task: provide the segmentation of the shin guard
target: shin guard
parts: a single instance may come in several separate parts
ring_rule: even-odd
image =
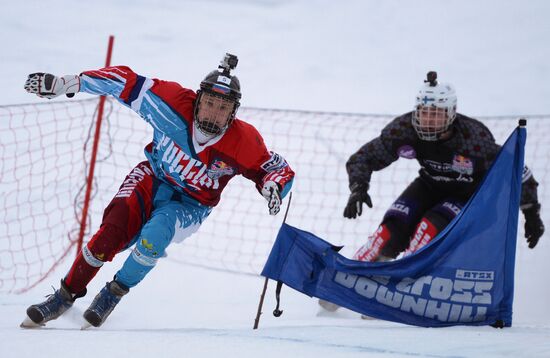
[[[99,270],[106,261],[111,261],[118,252],[124,248],[128,241],[125,233],[120,229],[112,225],[108,224],[102,226],[87,245],[83,246],[81,251],[75,260],[65,279],[65,282],[71,292],[76,293],[83,291],[91,280],[93,279]]]
[[[354,260],[365,261],[373,262],[378,260],[380,253],[382,249],[388,242],[390,240],[391,234],[386,225],[380,225],[375,233],[369,237],[367,243],[360,247],[358,251],[354,254],[353,258]]]
[[[428,244],[441,230],[428,219],[424,217],[417,226],[409,246],[404,253],[403,256],[409,256]]]

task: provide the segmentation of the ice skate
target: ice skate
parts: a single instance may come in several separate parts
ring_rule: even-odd
[[[47,296],[47,300],[41,303],[35,305],[31,305],[26,311],[27,315],[26,319],[21,323],[20,327],[25,328],[34,328],[42,326],[47,322],[58,318],[70,308],[71,308],[76,298],[84,296],[86,291],[79,294],[72,294],[69,290],[62,279],[60,288],[53,293]]]
[[[123,287],[115,281],[111,281],[98,293],[89,307],[84,313],[85,320],[91,325],[95,327],[101,326],[125,294],[129,292],[129,290]]]
[[[337,311],[340,307],[340,306],[325,300],[321,299],[319,299],[318,303],[323,309],[329,312],[333,312]]]

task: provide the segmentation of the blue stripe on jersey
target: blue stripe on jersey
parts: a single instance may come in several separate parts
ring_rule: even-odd
[[[188,147],[187,143],[188,129],[187,122],[175,111],[170,107],[159,97],[150,91],[147,91],[142,102],[138,112],[141,116],[143,118],[157,130],[163,133],[167,133],[181,145]],[[174,135],[172,134],[179,131],[183,131],[182,135]]]
[[[109,79],[104,79],[92,77],[85,75],[81,76],[80,88],[80,92],[99,95],[112,95],[118,100],[124,88],[124,83],[117,80]]]
[[[133,88],[126,102],[127,104],[131,104],[139,95],[144,83],[146,79],[145,77],[138,75],[137,74],[137,78],[136,83]]]
[[[135,111],[148,123],[154,128],[153,148],[151,152],[145,152],[146,156],[156,176],[163,181],[172,184],[177,191],[192,192],[196,190],[197,181],[206,178],[207,163],[202,162],[195,151],[191,138],[191,130],[185,118],[171,107],[161,98],[150,90],[140,94],[149,81],[140,75],[138,81],[130,96],[133,107],[119,97],[124,87],[123,83],[107,79],[99,79],[83,76],[81,91],[101,95],[109,94],[114,96],[119,102]],[[210,179],[210,185],[218,185],[217,181]]]
[[[188,126],[188,120],[177,112],[172,107],[157,96],[155,94],[151,94],[151,98],[152,97],[161,102],[168,110],[172,112],[181,120],[184,125],[186,129],[188,134],[186,138],[186,143],[183,143],[182,137],[178,136],[178,138],[173,138],[178,145],[186,150],[186,153],[190,155],[193,159],[198,159],[198,156],[195,150],[193,143],[191,131]]]

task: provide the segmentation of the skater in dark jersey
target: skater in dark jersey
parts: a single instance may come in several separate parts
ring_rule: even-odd
[[[459,212],[475,191],[500,149],[488,128],[479,121],[456,112],[457,98],[453,85],[438,83],[436,72],[430,72],[427,79],[416,97],[416,105],[413,111],[395,118],[383,129],[380,135],[364,145],[350,157],[346,165],[351,193],[344,211],[345,218],[354,219],[361,215],[363,203],[372,208],[372,202],[368,192],[372,172],[384,169],[400,157],[417,160],[421,167],[419,175],[394,202],[386,213],[380,225],[363,246],[358,249],[353,258],[362,261],[386,261],[396,258],[399,254],[410,255],[429,243]],[[521,208],[525,218],[525,235],[529,248],[534,248],[545,231],[540,216],[540,204],[537,198],[537,182],[529,169],[525,166],[522,183]],[[331,303],[321,301],[321,305],[327,303],[329,310],[336,309]]]

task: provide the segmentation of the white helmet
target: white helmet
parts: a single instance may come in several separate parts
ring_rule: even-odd
[[[416,97],[416,103],[412,118],[412,124],[420,139],[428,141],[435,141],[439,139],[442,134],[448,131],[456,116],[457,97],[454,87],[450,84],[443,83],[439,84],[437,81],[437,73],[433,71],[427,73],[427,79],[424,84],[420,89]],[[431,119],[427,118],[431,115]]]

